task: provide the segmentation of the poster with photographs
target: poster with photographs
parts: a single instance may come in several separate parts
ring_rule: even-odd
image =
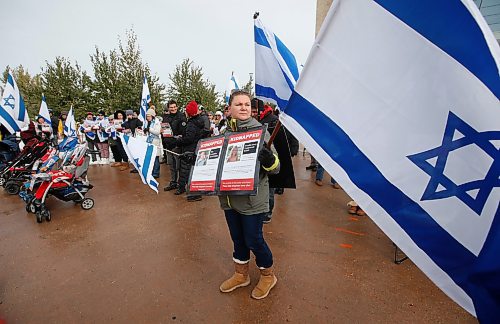
[[[165,123],[161,123],[161,131],[162,137],[166,138],[169,137],[173,137],[173,133],[170,124],[167,122],[163,122]]]
[[[240,133],[232,133],[227,136],[227,140],[226,151],[224,157],[224,163],[221,169],[219,192],[222,194],[236,195],[251,194],[256,194],[256,184],[258,183],[259,165],[257,162],[257,156],[263,142],[263,127],[249,131]]]
[[[259,165],[257,157],[264,140],[265,128],[259,127],[243,132],[231,132],[221,136],[200,140],[197,147],[196,153],[196,157],[189,180],[188,188],[189,192],[200,194],[205,194],[248,195],[256,194],[256,187],[258,183]]]
[[[219,171],[220,160],[221,160],[223,148],[226,139],[222,136],[220,137],[214,137],[200,140],[197,147],[195,164],[192,169],[188,189],[189,192],[195,192],[199,194],[203,193],[206,194],[215,194],[217,178]]]

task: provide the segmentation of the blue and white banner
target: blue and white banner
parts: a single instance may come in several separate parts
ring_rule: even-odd
[[[0,124],[4,125],[8,131],[12,134],[29,124],[29,116],[22,96],[11,72],[8,73],[8,74],[0,104]]]
[[[42,101],[40,106],[39,115],[40,116],[44,118],[45,122],[49,124],[50,125],[52,124],[48,107],[46,103],[46,99],[44,95],[42,95]]]
[[[414,262],[431,280],[456,302],[484,323],[500,319],[500,106],[499,45],[472,0],[424,0],[400,1],[378,0],[335,0],[324,22],[287,107],[281,115],[282,122],[296,136],[375,222]]]
[[[258,17],[254,22],[255,54],[255,92],[256,96],[264,101],[274,103],[281,109],[285,108],[291,95],[299,76],[299,72],[296,60],[294,56],[279,38],[271,31],[264,26]]]
[[[144,76],[141,100],[140,112],[138,118],[140,120],[144,123],[146,122],[146,113],[149,108],[149,104],[151,101],[150,93],[146,76]]]
[[[232,72],[232,74],[227,86],[226,91],[226,96],[225,100],[228,105],[229,101],[229,98],[233,90],[239,90],[240,88],[239,83],[236,78],[234,74],[234,72]]]
[[[71,138],[75,138],[77,137],[76,130],[76,125],[73,108],[72,105],[65,121],[64,126],[64,135]]]
[[[134,166],[138,172],[144,184],[146,184],[153,190],[158,193],[158,183],[152,175],[152,171],[157,153],[157,147],[138,138],[133,137],[120,133],[119,135],[122,141],[124,148],[129,160]]]

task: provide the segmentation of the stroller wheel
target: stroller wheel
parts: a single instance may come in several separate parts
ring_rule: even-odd
[[[51,221],[51,214],[49,210],[47,209],[45,209],[45,210],[41,212],[42,217],[45,218],[46,221],[49,222]]]
[[[85,198],[81,203],[81,205],[82,209],[87,210],[91,209],[94,205],[94,200],[91,198]]]
[[[37,223],[42,223],[43,219],[42,214],[40,211],[37,211],[36,214],[36,219]]]
[[[0,186],[4,186],[6,182],[6,179],[4,177],[0,177]]]
[[[5,184],[5,190],[6,190],[8,194],[12,195],[16,195],[19,193],[20,189],[19,183],[12,181],[13,182],[9,181]]]

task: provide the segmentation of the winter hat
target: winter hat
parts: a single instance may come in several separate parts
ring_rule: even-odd
[[[224,114],[220,111],[216,111],[215,114],[216,115],[222,117],[223,115]]]
[[[102,110],[101,109],[98,113],[98,115],[102,115],[105,116],[105,112]]]
[[[151,115],[153,117],[157,116],[156,115],[156,114],[155,110],[150,108],[150,109],[147,110],[146,115]]]
[[[132,110],[126,110],[125,113],[126,116],[131,115],[133,115],[134,114]]]
[[[187,115],[191,117],[197,115],[198,113],[198,105],[195,101],[191,101],[187,104],[186,109],[186,111]]]

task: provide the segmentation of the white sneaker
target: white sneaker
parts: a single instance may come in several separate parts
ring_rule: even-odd
[[[109,164],[109,162],[108,158],[102,158],[101,161],[100,165],[101,163],[101,165],[105,165]]]
[[[90,165],[94,165],[98,164],[98,161],[90,161],[89,165],[90,163]]]

